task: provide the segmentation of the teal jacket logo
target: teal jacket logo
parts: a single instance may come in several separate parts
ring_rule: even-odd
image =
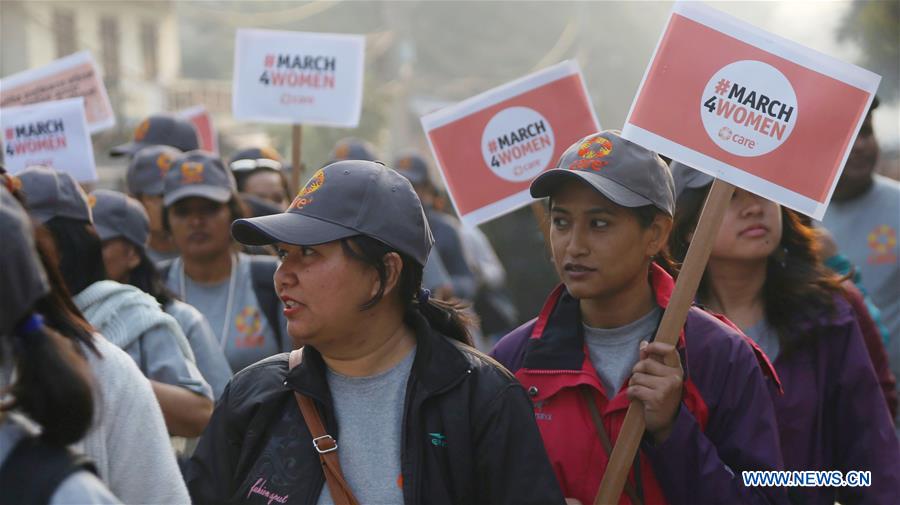
[[[447,447],[446,436],[438,432],[434,432],[436,433],[431,433],[427,434],[431,437],[431,445],[438,447]]]

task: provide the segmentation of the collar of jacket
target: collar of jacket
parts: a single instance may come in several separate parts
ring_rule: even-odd
[[[425,397],[440,393],[450,388],[465,377],[472,367],[455,342],[434,330],[417,310],[412,310],[407,315],[405,321],[413,330],[418,344],[411,374],[415,377],[417,387]],[[326,378],[326,365],[320,353],[310,346],[304,348],[302,362],[287,374],[285,384],[289,387],[329,405],[332,401]]]
[[[567,292],[564,285],[560,284],[551,294],[544,306],[533,328],[527,347],[523,367],[532,370],[560,370],[581,371],[585,365],[585,352],[582,322],[579,302]],[[650,267],[648,277],[657,305],[663,309],[667,308],[674,286],[674,279],[664,270],[653,262]],[[684,332],[682,328],[677,345],[685,371],[687,372],[687,360],[684,351]]]

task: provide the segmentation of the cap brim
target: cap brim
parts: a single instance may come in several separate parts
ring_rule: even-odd
[[[559,185],[567,181],[578,180],[583,181],[607,198],[620,206],[629,207],[640,207],[648,205],[654,205],[652,201],[608,178],[582,171],[563,169],[552,169],[545,172],[532,181],[530,188],[531,196],[535,198],[543,198],[551,196]]]
[[[358,231],[310,216],[294,212],[285,212],[279,214],[236,220],[232,225],[232,235],[238,242],[248,245],[265,245],[281,242],[296,245],[308,246],[321,244],[361,234]]]
[[[133,141],[113,147],[110,151],[110,156],[114,157],[119,156],[127,155],[132,156],[138,151],[143,148],[151,144],[140,142]]]
[[[163,200],[163,205],[167,207],[182,199],[190,197],[201,197],[221,203],[227,203],[232,197],[232,193],[229,189],[207,185],[193,184],[179,188],[164,195]]]
[[[105,241],[114,238],[119,237],[124,235],[117,230],[99,223],[95,222],[94,227],[101,241]]]

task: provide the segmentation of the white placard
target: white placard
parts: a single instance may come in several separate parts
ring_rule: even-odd
[[[3,132],[3,147],[5,166],[13,175],[30,166],[43,165],[71,174],[78,182],[92,182],[97,180],[94,156],[84,108],[84,98],[79,97],[69,99],[16,107],[0,109],[0,126]]]
[[[24,71],[0,80],[0,108],[18,107],[42,102],[63,100],[68,98],[83,97],[86,117],[90,132],[94,133],[115,126],[116,120],[104,83],[95,61],[89,51],[82,51],[57,60],[41,67]]]
[[[304,124],[343,127],[356,127],[359,122],[362,104],[365,40],[364,36],[246,29],[241,29],[237,32],[233,81],[233,116],[238,119],[274,123]]]

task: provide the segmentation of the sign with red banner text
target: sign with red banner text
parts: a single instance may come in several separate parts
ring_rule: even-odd
[[[541,173],[554,165],[562,153],[573,143],[601,129],[577,63],[573,61],[566,61],[473,97],[457,104],[422,117],[421,122],[449,194],[464,224],[474,226],[515,210],[533,201],[529,193],[530,182]]]
[[[623,130],[623,137],[706,173],[812,217],[821,219],[881,79],[878,75],[781,38],[699,3],[677,2],[638,91]]]
[[[0,129],[3,133],[2,141],[5,167],[10,173],[15,174],[31,166],[42,165],[70,173],[78,182],[92,182],[97,180],[93,150],[85,116],[84,100],[81,96],[65,100],[46,102],[24,106],[0,109]]]
[[[212,119],[206,108],[201,105],[179,111],[177,115],[191,122],[197,132],[199,140],[199,148],[212,153],[219,154],[219,150],[217,133],[214,127]]]
[[[90,132],[94,133],[114,126],[117,122],[100,73],[90,52],[82,51],[57,60],[41,67],[24,71],[0,80],[0,108],[15,107],[50,101],[57,101],[77,97],[83,97],[86,116]]]
[[[302,124],[342,127],[357,127],[361,113],[364,70],[365,37],[358,35],[347,35],[247,29],[238,29],[236,41],[233,82],[233,114],[236,119],[275,123]]]

